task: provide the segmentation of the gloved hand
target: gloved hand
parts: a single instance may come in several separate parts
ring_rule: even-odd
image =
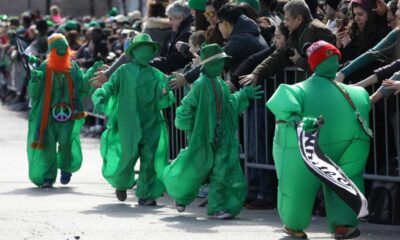
[[[98,114],[102,114],[104,111],[104,99],[101,95],[100,97],[98,97],[96,102],[94,104],[94,112]]]
[[[316,118],[304,117],[302,120],[303,123],[302,127],[304,131],[309,132],[313,131],[318,125],[318,119]]]
[[[40,71],[36,70],[32,70],[31,73],[31,79],[34,79],[35,80],[42,77],[43,75],[44,74]]]
[[[243,90],[246,96],[250,99],[261,99],[263,95],[264,91],[262,90],[262,86],[258,85],[252,85],[244,88]]]

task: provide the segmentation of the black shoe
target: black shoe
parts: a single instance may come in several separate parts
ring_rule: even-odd
[[[52,179],[44,179],[44,181],[42,185],[41,184],[41,188],[52,188],[53,186],[54,180]]]
[[[178,204],[176,201],[174,201],[175,207],[176,208],[178,212],[184,212],[185,210],[185,206],[183,205]]]
[[[116,196],[119,201],[125,201],[127,198],[127,194],[126,190],[119,190],[117,189],[115,193],[116,193]]]
[[[61,175],[60,180],[61,184],[65,185],[69,183],[71,179],[72,174],[68,172],[66,172],[62,170],[61,171]]]
[[[336,226],[335,234],[334,235],[334,239],[349,239],[358,237],[360,234],[360,230],[357,228],[350,227],[344,226]]]
[[[157,202],[153,199],[139,199],[138,202],[139,205],[144,206],[156,206],[157,204]]]
[[[286,226],[284,226],[283,229],[284,232],[292,238],[299,239],[306,239],[308,238],[305,232],[301,230],[295,230],[291,229]]]

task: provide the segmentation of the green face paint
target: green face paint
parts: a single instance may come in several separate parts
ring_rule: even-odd
[[[210,76],[210,77],[214,77],[219,76],[222,72],[224,67],[225,59],[219,59],[205,64],[203,68],[203,72]]]
[[[57,39],[49,45],[50,50],[54,49],[55,47],[58,56],[64,56],[66,54],[68,46],[68,42],[66,40],[62,39]]]
[[[339,57],[336,55],[334,55],[326,59],[319,64],[317,66],[315,70],[315,74],[318,75],[322,76],[331,80],[332,80],[335,78],[337,71],[337,70],[339,67]]]
[[[136,62],[141,65],[148,65],[151,60],[153,59],[154,55],[154,50],[152,46],[148,45],[143,45],[136,48],[132,51],[135,61]]]

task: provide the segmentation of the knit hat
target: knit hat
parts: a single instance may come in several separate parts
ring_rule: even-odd
[[[64,35],[57,33],[55,33],[48,37],[48,40],[49,50],[51,50],[57,46],[59,44],[66,44],[64,45],[68,47],[68,42]]]
[[[341,58],[341,54],[339,50],[333,45],[329,43],[322,40],[321,40],[314,43],[308,48],[306,52],[308,57],[308,62],[311,70],[314,71],[318,64],[319,64],[328,58],[335,54],[339,56],[339,60]]]
[[[338,10],[338,6],[341,1],[342,0],[326,0],[326,1],[325,3],[331,7],[333,9],[337,11]]]

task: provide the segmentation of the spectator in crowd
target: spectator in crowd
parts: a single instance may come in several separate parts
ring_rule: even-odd
[[[336,45],[342,53],[342,57],[341,62],[345,64],[354,59],[378,43],[383,37],[387,35],[390,30],[387,26],[386,19],[385,22],[380,21],[380,17],[377,13],[384,15],[387,11],[386,5],[383,13],[372,11],[373,7],[370,5],[368,0],[352,0],[350,7],[353,18],[348,27],[343,30],[336,33]]]
[[[308,72],[310,71],[305,54],[303,49],[305,45],[322,39],[328,42],[334,43],[334,36],[331,32],[321,21],[312,18],[309,8],[303,0],[293,0],[284,5],[285,18],[286,26],[289,28],[290,32],[287,48],[291,50],[294,54],[287,54],[286,49],[277,49],[255,68],[251,74],[241,76],[239,83],[246,86],[266,79],[281,70],[285,67],[294,64],[299,67]]]
[[[325,11],[327,20],[326,24],[327,28],[331,30],[333,34],[336,34],[337,30],[337,24],[336,17],[338,9],[338,6],[340,2],[340,0],[326,0],[325,5]],[[340,21],[341,20],[337,21],[340,22]]]
[[[147,5],[147,15],[143,22],[143,28],[142,32],[149,34],[154,41],[160,43],[162,48],[165,43],[170,36],[172,31],[171,26],[167,17],[165,13],[165,10],[169,3],[169,0],[148,0]]]
[[[63,18],[62,18],[60,9],[57,5],[53,5],[52,7],[51,5],[50,11],[51,15],[51,19],[55,24],[60,25],[63,23]]]
[[[279,26],[282,21],[282,20],[279,16],[276,11],[277,4],[277,0],[260,0],[260,14],[259,12],[260,17],[267,17],[269,20],[271,25],[275,26]]]
[[[400,29],[396,26],[392,31],[377,44],[373,47],[364,53],[359,56],[350,63],[345,67],[339,71],[336,77],[336,81],[342,82],[349,76],[362,68],[366,70],[368,65],[374,62],[379,61],[383,62],[387,64],[398,59],[400,56],[400,47],[398,39],[400,33]],[[376,70],[377,75],[374,74],[370,76],[368,81],[361,83],[360,82],[360,86],[367,86],[375,83],[378,79],[383,80],[391,76],[394,72],[398,71],[396,67],[392,70],[386,70],[387,74],[380,75],[380,70]],[[398,1],[397,8],[395,13],[397,20],[400,15],[399,4]],[[361,79],[353,79],[354,82],[357,82]]]
[[[190,9],[185,1],[179,0],[168,5],[166,11],[172,30],[172,32],[166,43],[164,44],[159,57],[153,59],[150,63],[151,65],[167,74],[184,67],[191,59],[191,57],[186,57],[179,52],[176,48],[176,44],[178,41],[187,42],[191,34],[191,26],[193,22],[193,18],[191,14]],[[100,86],[107,81],[108,77],[121,65],[127,62],[125,55],[124,53],[118,60],[116,60],[110,68],[106,70],[97,72],[95,77],[92,80],[94,86]]]
[[[207,0],[204,15],[206,18],[210,26],[208,27],[206,32],[207,38],[207,43],[211,44],[212,43],[216,43],[220,45],[221,46],[223,46],[224,40],[219,30],[217,25],[218,21],[217,12],[222,6],[228,2],[228,0]]]
[[[108,54],[107,43],[102,29],[100,28],[93,28],[89,30],[90,38],[89,42],[87,45],[83,45],[82,47],[79,51],[77,57],[77,61],[80,65],[83,68],[87,69],[93,65],[95,61],[105,61]]]
[[[73,30],[69,31],[68,31],[66,35],[66,40],[67,38],[70,48],[74,51],[78,51],[81,46],[80,40],[80,36],[78,32],[79,31]]]

